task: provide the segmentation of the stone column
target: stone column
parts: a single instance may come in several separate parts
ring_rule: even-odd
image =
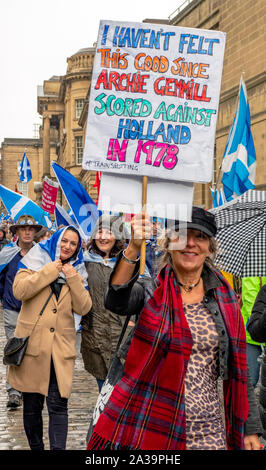
[[[63,155],[63,150],[64,130],[64,117],[65,116],[61,115],[59,117],[59,134],[60,150],[60,154],[59,159],[62,163]]]
[[[43,176],[47,175],[48,177],[50,174],[50,116],[46,115],[43,119]]]

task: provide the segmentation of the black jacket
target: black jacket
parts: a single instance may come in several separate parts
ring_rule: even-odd
[[[152,295],[156,286],[154,280],[150,278],[139,278],[139,262],[136,267],[131,280],[127,283],[121,286],[111,285],[112,278],[114,273],[115,266],[110,278],[108,291],[105,296],[105,306],[110,310],[121,315],[132,315],[133,313],[139,315],[144,306]],[[214,289],[220,285],[220,281],[213,271],[206,267],[202,274],[205,290],[204,305],[211,313],[215,322],[219,338],[219,353],[220,377],[225,381],[228,377],[228,368],[230,367],[229,346],[229,340],[219,307],[214,295]],[[253,386],[248,371],[247,391],[249,406],[249,413],[245,428],[245,435],[257,434],[261,435],[263,431]],[[121,255],[119,255],[116,266],[120,260]],[[124,357],[126,357],[126,352],[124,347]]]
[[[266,284],[260,290],[257,296],[254,304],[249,322],[247,328],[253,340],[257,342],[264,343],[266,342]],[[266,438],[266,355],[264,352],[263,356],[261,368],[261,383],[259,393],[259,409],[262,423],[264,430],[263,437]]]

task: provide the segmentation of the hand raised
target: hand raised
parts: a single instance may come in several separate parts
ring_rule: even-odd
[[[75,275],[77,271],[75,269],[71,264],[67,263],[62,266],[62,271],[65,275],[67,279],[68,278],[71,277]]]

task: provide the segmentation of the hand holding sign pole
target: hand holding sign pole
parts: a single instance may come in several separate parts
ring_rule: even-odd
[[[209,183],[212,178],[214,148],[225,44],[225,34],[221,31],[179,27],[169,25],[101,20],[100,25],[92,75],[87,126],[82,166],[86,170],[107,173],[116,176],[119,183],[123,176],[143,177],[142,192],[142,209],[155,203],[147,189],[147,179],[152,177],[152,188],[155,179],[178,183]],[[143,242],[141,250],[141,274],[144,270],[146,250]],[[166,204],[178,199],[174,190]],[[192,206],[192,197],[185,203],[188,207]]]

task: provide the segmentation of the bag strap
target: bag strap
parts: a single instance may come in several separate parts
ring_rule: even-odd
[[[47,305],[53,294],[53,293],[52,289],[46,301],[41,310],[35,323],[31,332],[32,335],[33,331],[35,328]]]
[[[122,341],[128,325],[131,315],[129,315],[127,316],[125,321],[119,338],[118,341],[116,348],[116,352],[117,352],[120,346]]]

